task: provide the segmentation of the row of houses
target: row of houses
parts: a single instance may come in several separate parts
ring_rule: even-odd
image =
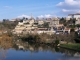
[[[18,22],[18,24],[15,28],[15,29],[11,31],[15,34],[25,34],[30,33],[37,34],[35,33],[39,34],[44,33],[50,34],[54,34],[59,32],[60,33],[66,33],[64,32],[70,33],[70,29],[64,28],[64,25],[63,24],[59,24],[59,18],[56,17],[51,20],[34,20],[33,18],[29,20],[24,19],[22,22]],[[37,27],[40,25],[41,26],[45,24],[43,23],[48,23],[49,25],[49,27],[45,28],[47,27]]]
[[[27,20],[28,19],[24,19],[22,22],[18,22],[18,25],[15,27],[16,28],[11,31],[15,34],[23,34],[32,33],[36,34],[35,33],[41,34],[42,33],[53,34],[57,33],[55,34],[64,33],[68,33],[66,34],[70,33],[70,29],[72,28],[68,28],[62,24],[59,23],[60,19],[61,18],[56,17],[52,17],[54,18],[44,20],[44,19],[39,20],[35,20],[31,15],[31,18]],[[66,17],[66,21],[70,20],[70,18],[76,18],[76,23],[74,24],[80,24],[80,14],[78,13],[74,14],[69,14],[67,18]],[[46,23],[48,23],[49,27],[44,27],[42,26]],[[75,31],[78,31],[78,28],[76,28]],[[40,26],[40,27],[39,28],[39,26]]]

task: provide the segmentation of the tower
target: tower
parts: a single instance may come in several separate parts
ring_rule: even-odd
[[[32,15],[32,12],[31,15],[31,20],[34,19]]]

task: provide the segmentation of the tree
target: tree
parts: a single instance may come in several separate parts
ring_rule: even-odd
[[[22,20],[26,19],[27,18],[23,17]]]
[[[70,31],[71,33],[76,31],[72,28]]]
[[[44,23],[43,26],[43,27],[48,28],[49,28],[49,24],[48,23]]]
[[[59,44],[59,40],[55,40],[55,44],[58,45]]]
[[[77,24],[76,27],[80,27],[80,24]]]
[[[61,25],[62,24],[66,23],[66,19],[62,17],[60,20]]]
[[[25,19],[28,20],[28,18]]]
[[[70,18],[70,22],[69,20],[70,24],[75,25],[76,19],[77,18]]]

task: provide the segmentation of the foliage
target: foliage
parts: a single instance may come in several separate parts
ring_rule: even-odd
[[[66,19],[62,17],[60,20],[60,24],[65,24],[66,23]]]
[[[3,38],[0,38],[0,46],[4,48],[4,49],[8,49],[8,48],[12,47],[12,37],[10,37],[6,34],[3,34],[1,37]]]
[[[23,23],[26,24],[30,24],[28,21],[27,23]]]
[[[80,36],[77,31],[76,33],[75,31],[75,39],[74,39],[76,43],[80,43]]]
[[[73,28],[69,31],[71,32],[75,32],[75,30]]]
[[[45,33],[43,33],[39,35],[37,34],[29,34],[21,37],[22,40],[25,41],[31,42],[35,42],[38,43],[36,42],[41,43],[51,43],[55,40],[52,40],[53,37],[52,36]]]
[[[55,40],[55,44],[58,45],[59,44],[59,40]]]
[[[49,27],[49,23],[45,23],[44,22],[43,27],[48,28]]]
[[[36,25],[38,25],[38,23],[33,23]]]
[[[69,28],[73,28],[72,29],[76,27],[76,25],[69,25]]]
[[[17,21],[13,22],[9,21],[4,21],[6,22],[1,22],[0,25],[0,29],[3,30],[12,29],[16,28],[14,27],[19,23]]]
[[[77,24],[76,27],[80,27],[80,24]]]
[[[9,37],[12,37],[13,35],[11,31],[8,31],[7,34]]]
[[[38,42],[39,42],[39,38],[40,39],[38,35],[28,34],[29,35],[23,36],[20,38],[24,41],[33,42],[31,43]]]
[[[59,46],[71,49],[80,51],[80,44],[62,44]],[[75,49],[75,47],[76,47],[76,48]]]

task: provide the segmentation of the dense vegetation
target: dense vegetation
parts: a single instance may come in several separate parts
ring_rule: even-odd
[[[73,29],[72,29],[70,34],[57,34],[59,35],[55,34],[49,35],[45,33],[39,34],[31,34],[21,35],[20,38],[24,41],[32,42],[39,43],[55,43],[55,40],[58,45],[58,42],[56,40],[63,41],[65,41],[67,43],[76,43],[76,40],[74,39],[78,38],[76,34]],[[64,37],[64,38],[63,39],[63,37]]]
[[[13,21],[15,22],[10,21],[6,21],[4,19],[3,22],[0,22],[0,30],[7,30],[11,29],[11,30],[15,28],[15,27],[18,23],[18,21]]]
[[[75,50],[80,51],[80,44],[62,44],[59,46],[66,48]]]
[[[72,19],[71,17],[70,20],[65,20],[67,19],[62,17],[60,20],[59,24],[60,22],[60,24],[64,24],[64,26],[72,28],[75,28],[77,26],[75,25],[76,19],[74,18]]]

